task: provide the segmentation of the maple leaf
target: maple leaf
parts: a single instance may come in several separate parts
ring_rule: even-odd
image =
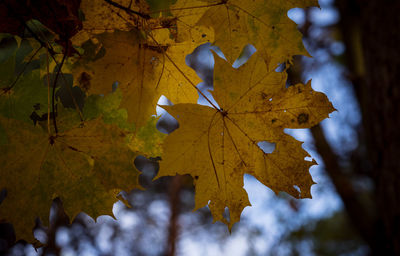
[[[89,93],[102,94],[110,92],[113,83],[117,82],[123,93],[123,97],[121,106],[127,109],[129,121],[133,121],[138,128],[144,125],[149,116],[155,114],[155,107],[161,95],[165,96],[173,102],[196,102],[198,97],[195,85],[201,81],[192,69],[186,65],[184,56],[190,53],[192,49],[188,48],[184,45],[175,44],[164,48],[139,43],[140,41],[138,31],[116,31],[113,33],[104,33],[96,36],[106,50],[104,56],[93,61],[89,61],[74,69],[73,73],[77,77],[84,75],[90,78],[90,84]],[[167,58],[164,54],[168,54]],[[173,63],[170,59],[174,59]]]
[[[50,136],[44,132],[47,120],[38,122],[43,128],[31,126],[32,120],[26,121],[26,110],[21,116],[13,114],[13,117],[25,121],[24,125],[13,119],[5,119],[0,116],[0,147],[3,182],[0,182],[0,188],[7,188],[8,196],[0,208],[1,216],[14,224],[18,239],[25,239],[33,243],[32,230],[35,217],[40,217],[47,224],[49,207],[53,199],[58,196],[62,199],[67,214],[73,219],[82,210],[94,218],[100,215],[107,214],[112,215],[111,211],[113,203],[120,199],[117,195],[121,190],[129,191],[134,188],[141,188],[138,184],[138,172],[133,165],[133,161],[137,155],[156,156],[161,154],[161,144],[165,135],[156,130],[155,126],[157,118],[151,117],[144,126],[134,133],[134,125],[127,123],[127,110],[119,108],[122,97],[121,89],[116,91],[104,96],[100,95],[90,95],[86,100],[82,112],[85,122],[80,122],[80,116],[74,109],[59,107],[57,121],[59,131],[57,135]],[[20,81],[24,86],[23,95],[29,96],[31,89],[47,99],[47,89],[42,82],[38,83],[46,91],[38,90],[35,83],[22,83],[24,76]],[[15,107],[20,106],[23,110],[25,105],[31,108],[37,97],[33,97],[23,104],[19,102],[1,113],[5,116],[12,114]],[[26,75],[37,75],[39,71],[35,71]],[[31,214],[22,216],[29,209]],[[15,92],[10,99],[16,98]],[[36,204],[32,209],[32,202]]]
[[[295,24],[285,15],[290,8],[316,5],[317,0],[271,1],[209,0],[205,1],[189,0],[168,1],[138,0],[82,0],[70,1],[58,0],[49,6],[61,6],[51,18],[39,15],[41,21],[63,40],[59,44],[65,49],[61,64],[57,64],[58,57],[40,39],[38,51],[47,49],[46,58],[52,57],[54,61],[47,64],[53,68],[71,71],[75,82],[85,93],[70,84],[61,87],[54,81],[44,84],[43,78],[44,70],[37,67],[19,73],[21,65],[33,49],[27,40],[18,40],[18,44],[5,40],[0,44],[10,45],[0,57],[0,162],[2,177],[0,188],[6,188],[8,193],[0,208],[0,215],[15,225],[17,237],[33,241],[31,230],[37,215],[47,224],[49,207],[54,197],[60,197],[68,215],[73,219],[81,210],[94,217],[103,214],[109,214],[120,190],[128,190],[139,187],[133,161],[137,155],[158,156],[164,151],[159,176],[190,173],[196,183],[196,209],[208,204],[216,220],[220,220],[231,226],[239,220],[242,209],[250,204],[243,186],[243,174],[249,173],[276,192],[285,191],[298,198],[310,197],[310,187],[313,183],[307,169],[316,162],[303,161],[308,154],[301,148],[302,144],[283,132],[283,128],[303,128],[312,126],[328,116],[334,109],[325,96],[312,90],[310,82],[285,88],[286,74],[273,71],[279,63],[290,62],[294,54],[307,55]],[[252,43],[259,51],[248,63],[238,69],[233,69],[227,62],[215,57],[214,91],[213,95],[219,106],[207,107],[194,104],[198,97],[196,85],[200,80],[192,69],[186,65],[185,59],[200,43],[212,42],[221,48],[231,64],[246,44]],[[165,108],[179,120],[180,129],[168,136],[161,150],[164,135],[156,131],[154,114],[157,102],[162,94],[174,103],[184,103]],[[25,22],[38,10],[45,10],[48,6],[40,6],[32,11],[18,10],[22,19],[5,27],[5,31],[20,32]],[[276,149],[270,154],[264,153],[257,144],[263,141],[274,143]],[[33,109],[47,118],[33,119],[36,125],[32,126],[30,115]],[[51,84],[53,94],[62,99],[52,98],[52,114],[47,109]],[[74,104],[64,101],[60,95],[69,94]],[[227,206],[230,212],[229,221],[222,214]],[[84,19],[78,19],[78,6],[79,2]],[[45,38],[50,47],[54,38]],[[76,104],[75,95],[80,97],[80,105]],[[4,5],[0,5],[0,12],[4,12]],[[14,3],[7,1],[7,8]],[[48,117],[54,121],[51,127]],[[71,41],[77,48],[70,47]]]
[[[279,63],[290,61],[293,55],[304,55],[309,56],[302,43],[301,33],[296,28],[296,24],[288,18],[287,14],[288,10],[297,7],[301,8],[318,5],[318,0],[303,0],[287,1],[283,0],[279,1],[273,0],[251,0],[247,1],[239,0],[211,0],[207,1],[195,0],[178,0],[176,4],[171,6],[170,11],[181,15],[178,19],[182,21],[182,26],[190,27],[203,26],[213,28],[215,40],[213,43],[220,48],[229,62],[232,63],[239,55],[242,50],[247,44],[251,44],[256,47],[267,63],[268,68],[273,68]]]
[[[312,90],[311,83],[299,84],[286,88],[286,74],[267,70],[264,60],[256,52],[249,61],[238,69],[232,68],[230,64],[215,55],[214,80],[215,89],[212,93],[220,108],[188,104],[179,104],[163,107],[179,121],[179,128],[167,137],[164,143],[164,152],[160,166],[160,171],[157,177],[179,174],[189,174],[193,177],[196,188],[195,207],[197,209],[208,204],[215,219],[226,223],[230,229],[237,222],[244,207],[250,205],[247,195],[243,187],[243,175],[247,173],[252,175],[275,192],[284,191],[297,198],[311,198],[310,189],[313,182],[308,169],[317,162],[303,160],[309,154],[301,148],[301,143],[283,132],[283,128],[304,128],[313,126],[328,116],[334,109],[325,95]],[[266,154],[257,144],[264,141],[276,144],[273,153]],[[223,212],[227,206],[230,214],[229,220],[223,218]]]
[[[213,32],[201,26],[190,26],[193,22],[191,15],[188,14],[186,9],[181,10],[179,1],[171,7],[171,1],[166,1],[142,0],[133,2],[130,0],[119,0],[115,1],[109,0],[82,0],[80,7],[84,14],[85,18],[82,31],[75,37],[75,41],[83,42],[90,38],[90,35],[116,31],[116,30],[125,31],[129,31],[134,28],[141,31],[145,34],[156,32],[161,29],[169,31],[169,38],[173,38],[178,42],[188,41],[196,47],[199,43],[203,43],[212,39]],[[164,40],[157,43],[164,45]]]
[[[36,68],[32,63],[24,63],[24,58],[34,50],[26,40],[22,40],[18,47],[15,38],[7,38],[8,43],[8,52],[3,61],[0,61],[0,114],[6,117],[13,118],[27,122],[32,122],[30,116],[35,110],[39,112],[39,108],[43,110],[47,108],[47,88],[40,77],[40,70]],[[40,49],[34,52],[32,56],[40,54]],[[28,66],[29,70],[25,70]],[[20,66],[25,67],[24,69]]]
[[[7,189],[7,196],[0,206],[0,214],[4,219],[13,223],[18,239],[24,239],[30,242],[34,241],[32,231],[35,217],[40,217],[44,224],[48,224],[48,213],[52,200],[57,197],[61,198],[66,212],[72,219],[82,210],[94,218],[103,214],[112,215],[112,206],[117,200],[117,194],[122,190],[128,190],[139,187],[138,182],[138,171],[132,166],[135,155],[125,143],[126,134],[115,125],[104,124],[101,118],[90,120],[74,126],[63,132],[50,136],[42,129],[17,120],[0,117],[0,125],[5,132],[6,137],[0,146],[0,165],[2,169],[2,178],[0,182],[0,187]],[[60,131],[65,130],[60,127]]]
[[[135,27],[135,25],[139,23],[141,17],[137,15],[148,11],[148,7],[144,1],[116,0],[118,1],[96,0],[82,0],[80,6],[85,18],[82,22],[83,28],[78,37],[87,37],[83,40],[87,40],[90,34],[97,34],[107,32],[112,32],[115,30],[128,31]]]
[[[149,15],[149,5],[143,1],[136,3],[129,1],[109,1],[97,0],[95,1],[83,1],[81,7],[87,19],[83,23],[83,30],[72,40],[76,45],[82,45],[85,50],[84,57],[76,62],[72,71],[75,77],[84,81],[84,87],[89,93],[104,94],[109,92],[113,83],[118,82],[123,93],[122,107],[127,108],[129,121],[133,121],[137,127],[142,127],[149,116],[155,114],[155,107],[162,94],[175,103],[189,102],[194,103],[199,99],[195,86],[201,81],[193,70],[185,64],[185,56],[191,53],[199,43],[205,43],[213,40],[213,34],[208,30],[200,27],[188,32],[186,28],[177,32],[177,17],[172,16],[153,18]]]
[[[136,130],[134,125],[127,121],[128,117],[127,110],[119,107],[122,100],[122,91],[118,88],[117,90],[105,96],[99,95],[91,95],[86,99],[84,108],[83,109],[83,115],[88,121],[101,115],[105,123],[118,125],[122,129],[131,133],[127,134],[128,140],[128,145],[130,149],[138,154],[148,157],[155,157],[160,156],[162,151],[161,146],[166,135],[157,130],[156,125],[158,118],[154,117],[149,117],[145,125]]]

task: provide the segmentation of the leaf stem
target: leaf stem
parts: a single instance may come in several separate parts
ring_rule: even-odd
[[[47,115],[47,124],[48,134],[51,135],[50,122],[50,80],[49,63],[49,52],[47,47],[46,50],[46,58],[47,70],[47,74],[48,92],[48,98]]]
[[[222,112],[222,110],[218,108],[215,104],[213,104],[211,100],[195,85],[184,73],[175,63],[170,57],[168,54],[164,53],[165,55],[175,67],[194,88],[204,97],[213,108],[220,112]]]
[[[163,53],[174,66],[189,83],[197,90],[199,94],[205,98],[213,108],[220,112],[222,112],[222,110],[220,109],[214,104],[212,102],[189,78],[186,75],[176,64],[160,45],[150,33],[148,35],[157,45]]]
[[[150,19],[150,16],[148,14],[144,14],[133,10],[129,8],[123,6],[118,3],[115,2],[110,0],[104,0],[104,1],[113,6],[122,10],[123,10],[129,14],[134,14],[139,16],[145,19]]]
[[[218,112],[218,111],[213,115],[208,128],[207,133],[207,137],[208,149],[209,155],[213,168],[216,179],[218,186],[218,188],[221,188],[219,180],[218,175],[215,164],[211,149],[211,145],[210,141],[211,137],[210,134],[212,125],[214,121],[215,117]]]
[[[174,8],[165,9],[152,11],[148,13],[151,14],[162,12],[176,11],[189,9],[204,8],[216,6],[226,4],[227,2],[228,1],[224,0],[217,3],[206,5],[194,6],[190,7]]]
[[[67,41],[66,45],[62,60],[57,71],[56,76],[53,83],[52,96],[52,107],[53,119],[53,123],[56,135],[58,132],[56,120],[55,103],[55,90],[57,85],[57,81],[59,76],[61,72],[62,67],[65,61],[67,54],[69,45]]]

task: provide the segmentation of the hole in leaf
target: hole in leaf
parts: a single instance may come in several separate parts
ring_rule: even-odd
[[[207,98],[208,100],[205,99],[204,96],[199,93],[198,104],[208,106],[212,107],[211,106],[211,104],[207,101],[210,100],[216,107],[220,108],[218,104],[213,97],[214,96],[210,93],[213,89],[211,85],[201,82],[203,83],[198,84],[197,87]]]
[[[262,142],[258,142],[257,145],[262,149],[264,153],[268,154],[273,153],[274,149],[275,151],[276,143],[272,143],[265,141],[260,141]]]
[[[270,103],[272,100],[272,98],[269,98]]]
[[[253,45],[249,44],[245,46],[239,56],[235,61],[231,67],[238,68],[246,62],[247,62],[250,57],[256,52],[256,48]]]
[[[280,63],[282,64],[279,64],[275,70],[275,72],[283,72],[285,70],[286,64],[284,63]]]
[[[177,120],[171,115],[167,112],[165,112],[160,118],[157,123],[156,126],[156,127],[160,132],[168,134],[172,132],[178,128],[179,126],[179,124]]]
[[[190,54],[186,56],[185,61],[187,65],[194,69],[201,79],[208,84],[212,84],[213,78],[213,72],[214,60],[212,50],[222,58],[224,58],[222,51],[218,47],[214,46],[209,43],[207,43],[199,46]]]
[[[157,114],[159,117],[161,115],[156,125],[156,127],[160,132],[168,134],[172,132],[179,127],[179,124],[177,120],[164,109],[161,107],[157,106],[156,108]],[[157,104],[158,105],[162,106],[163,105],[173,105],[166,97],[162,95],[159,100]]]
[[[117,90],[120,83],[119,81],[115,81],[112,85],[112,92],[115,92]]]
[[[304,160],[312,162],[311,161],[314,159],[312,157],[308,156],[307,155],[304,159]]]
[[[147,158],[144,156],[140,155],[135,158],[134,163],[135,167],[142,173],[139,176],[139,181],[140,185],[146,188],[150,187],[153,182],[152,180],[156,175],[159,169],[159,165],[158,162],[161,158]]]
[[[160,116],[166,112],[167,111],[163,108],[159,106],[161,106],[166,105],[171,106],[173,105],[171,101],[167,100],[169,99],[167,98],[163,95],[161,95],[157,103],[156,110],[157,116]]]
[[[150,59],[150,62],[149,63],[154,67],[158,66],[160,63],[160,62],[159,58],[158,58],[154,56]]]

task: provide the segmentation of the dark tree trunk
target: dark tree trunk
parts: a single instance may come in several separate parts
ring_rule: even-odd
[[[386,255],[400,255],[400,129],[400,32],[400,1],[392,0],[371,0],[360,3],[361,8],[362,42],[365,66],[365,86],[362,90],[364,95],[363,102],[363,113],[365,136],[369,159],[372,166],[372,174],[376,185],[375,192],[377,203],[378,225],[376,235],[376,249],[373,254]]]
[[[400,105],[400,13],[400,1],[396,0],[338,0],[337,4],[341,15],[341,27],[346,45],[349,69],[352,73],[358,99],[361,107],[363,122],[362,143],[365,147],[364,167],[374,182],[374,199],[376,207],[373,211],[375,216],[366,228],[368,234],[364,233],[373,255],[400,255]],[[363,214],[362,208],[358,214]]]

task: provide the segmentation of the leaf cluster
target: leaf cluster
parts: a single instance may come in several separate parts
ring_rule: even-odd
[[[7,196],[0,206],[0,217],[14,224],[18,239],[35,242],[31,231],[37,216],[47,225],[49,207],[53,198],[60,197],[67,213],[72,219],[82,210],[94,218],[103,214],[112,214],[111,209],[120,191],[140,188],[137,171],[133,163],[136,156],[161,157],[159,177],[188,174],[192,176],[196,189],[196,209],[208,205],[215,219],[227,224],[230,229],[237,222],[244,207],[250,205],[243,183],[244,173],[251,174],[275,192],[284,191],[297,198],[311,197],[310,188],[313,182],[308,170],[316,162],[303,160],[309,154],[301,148],[301,143],[283,132],[283,128],[305,128],[313,126],[328,116],[334,109],[324,94],[312,90],[311,82],[286,87],[287,71],[277,72],[276,68],[283,63],[289,68],[294,54],[308,55],[295,24],[285,15],[290,8],[318,5],[316,0],[275,1],[269,0],[210,0],[144,1],[113,0],[50,1],[56,10],[51,17],[45,19],[40,11],[48,1],[43,0],[30,7],[27,13],[18,13],[5,17],[11,24],[2,31],[16,36],[5,35],[1,36],[0,132],[0,160],[1,172],[0,189],[7,189]],[[224,57],[215,56],[213,98],[207,97],[195,86],[201,81],[194,70],[187,66],[185,58],[199,45],[208,42],[220,47]],[[156,104],[163,95],[176,105],[163,107],[179,121],[179,128],[167,137],[156,130]],[[255,46],[257,51],[246,64],[235,70],[232,65],[247,44]],[[264,140],[274,145],[273,153],[265,153],[259,145]],[[210,106],[196,105],[199,94],[205,97]],[[0,5],[1,12],[12,7],[12,2],[6,1]],[[222,217],[226,207],[230,213],[229,218]],[[20,5],[28,5],[36,1],[29,1]]]

